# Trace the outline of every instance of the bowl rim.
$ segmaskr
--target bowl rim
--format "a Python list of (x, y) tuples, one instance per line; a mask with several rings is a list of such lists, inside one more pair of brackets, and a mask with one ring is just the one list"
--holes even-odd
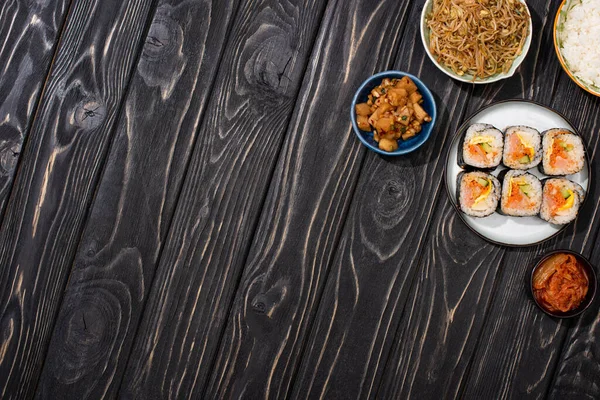
[(563, 56), (559, 48), (558, 41), (558, 34), (557, 36), (558, 25), (562, 9), (566, 4), (568, 0), (562, 0), (562, 1), (556, 13), (554, 21), (553, 30), (553, 42), (556, 55), (561, 66), (564, 71), (575, 84), (587, 92), (593, 95), (600, 97), (600, 91), (596, 92), (589, 88), (582, 82), (571, 72), (567, 66), (566, 61)]
[(486, 84), (495, 82), (512, 77), (525, 59), (529, 51), (531, 45), (533, 34), (533, 23), (530, 10), (525, 0), (518, 0), (526, 7), (529, 17), (529, 32), (521, 54), (516, 58), (522, 57), (518, 62), (514, 61), (508, 73), (500, 73), (483, 80), (479, 79), (472, 80), (460, 76), (445, 68), (438, 62), (430, 51), (428, 42), (425, 37), (424, 22), (426, 18), (427, 10), (429, 5), (434, 0), (426, 0), (421, 13), (420, 24), (420, 33), (423, 46), (429, 58), (438, 69), (452, 78), (459, 81), (474, 84)]
[[(411, 153), (421, 147), (424, 143), (428, 141), (435, 124), (437, 117), (437, 105), (434, 96), (428, 87), (417, 77), (407, 72), (396, 70), (386, 70), (372, 75), (363, 81), (356, 91), (353, 97), (350, 108), (350, 113), (353, 130), (361, 143), (371, 150), (379, 154), (387, 156), (397, 156)], [(356, 119), (355, 110), (359, 94), (364, 88), (374, 81), (380, 79), (391, 76), (399, 76), (403, 77), (406, 76), (422, 87), (424, 92), (424, 98), (427, 96), (431, 103), (433, 111), (430, 116), (432, 119), (417, 137), (423, 138), (420, 142), (416, 142), (408, 148), (396, 150), (392, 152), (388, 152), (380, 149), (374, 146), (365, 139), (361, 133), (362, 131), (358, 127)]]
[[(579, 315), (588, 309), (595, 299), (597, 291), (597, 276), (594, 265), (584, 256), (580, 253), (569, 249), (556, 249), (542, 255), (540, 259), (535, 263), (531, 271), (529, 285), (531, 295), (537, 307), (552, 317), (562, 319), (571, 318)], [(588, 279), (588, 294), (582, 303), (574, 310), (564, 313), (554, 313), (547, 310), (539, 303), (535, 295), (533, 287), (533, 278), (536, 271), (548, 258), (559, 253), (565, 253), (573, 255), (581, 261), (584, 265)]]

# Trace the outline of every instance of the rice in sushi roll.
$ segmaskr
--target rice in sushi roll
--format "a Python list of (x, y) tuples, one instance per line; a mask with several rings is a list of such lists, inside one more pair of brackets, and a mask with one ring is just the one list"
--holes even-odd
[(583, 144), (582, 140), (580, 136), (566, 129), (555, 128), (544, 132), (542, 141), (543, 153), (543, 158), (540, 170), (544, 174), (553, 176), (560, 175), (568, 175), (578, 173), (583, 169), (585, 156)]
[(537, 177), (524, 171), (508, 170), (504, 176), (502, 185), (501, 208), (502, 214), (521, 217), (526, 216), (534, 216), (539, 213), (542, 201), (542, 187), (541, 183)]
[(541, 218), (553, 224), (566, 224), (572, 221), (576, 218), (584, 198), (584, 190), (580, 185), (565, 178), (551, 178), (544, 181), (543, 197), (540, 215)]
[(459, 152), (459, 163), (462, 167), (469, 166), (486, 169), (495, 169), (500, 163), (502, 159), (503, 147), (503, 136), (501, 131), (488, 124), (473, 124), (468, 128), (463, 140), (462, 146)]
[(535, 167), (540, 163), (542, 158), (541, 143), (541, 135), (536, 129), (525, 126), (512, 126), (505, 129), (504, 140), (503, 164), (511, 169), (526, 170)]
[(459, 173), (457, 185), (457, 197), (459, 200), (460, 209), (466, 214), (475, 217), (484, 217), (492, 214), (497, 208), (500, 195), (500, 183), (494, 175), (479, 171)]

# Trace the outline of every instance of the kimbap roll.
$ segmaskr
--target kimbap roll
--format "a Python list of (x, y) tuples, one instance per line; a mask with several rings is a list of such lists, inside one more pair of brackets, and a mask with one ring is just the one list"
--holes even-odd
[(502, 185), (501, 208), (502, 213), (506, 215), (522, 217), (523, 216), (534, 216), (539, 213), (542, 201), (542, 187), (541, 183), (537, 177), (524, 171), (508, 170), (504, 176)]
[(568, 130), (556, 128), (544, 132), (542, 141), (543, 153), (543, 158), (540, 170), (544, 174), (553, 176), (560, 175), (568, 175), (578, 173), (583, 169), (585, 157), (583, 143), (581, 137)]
[(461, 167), (470, 166), (477, 168), (490, 169), (495, 169), (500, 163), (502, 159), (503, 147), (503, 136), (501, 131), (488, 124), (473, 124), (466, 131), (459, 156), (459, 163)]
[(572, 221), (576, 218), (584, 198), (584, 190), (580, 185), (565, 178), (551, 178), (544, 181), (543, 197), (540, 215), (541, 218), (553, 224), (566, 224)]
[(497, 208), (500, 195), (500, 183), (494, 175), (479, 171), (459, 173), (457, 185), (458, 197), (461, 210), (466, 214), (475, 217), (484, 217), (492, 214)]
[(506, 128), (504, 136), (504, 141), (503, 164), (507, 167), (512, 169), (525, 170), (535, 167), (540, 163), (542, 157), (541, 144), (541, 135), (537, 130), (526, 126), (514, 126)]

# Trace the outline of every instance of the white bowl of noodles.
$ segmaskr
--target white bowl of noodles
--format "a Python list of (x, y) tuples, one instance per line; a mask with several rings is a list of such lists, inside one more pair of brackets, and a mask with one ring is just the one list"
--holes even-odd
[[(513, 76), (525, 57), (531, 44), (532, 32), (531, 14), (524, 0), (455, 0), (454, 4), (458, 4), (458, 8), (449, 0), (427, 0), (423, 7), (420, 30), (423, 44), (430, 59), (444, 73), (457, 80), (477, 84), (490, 83)], [(480, 34), (473, 35), (473, 26), (479, 27)], [(475, 45), (482, 46), (483, 51), (474, 51)], [(433, 13), (434, 1), (439, 8)], [(452, 32), (458, 33), (452, 36)]]

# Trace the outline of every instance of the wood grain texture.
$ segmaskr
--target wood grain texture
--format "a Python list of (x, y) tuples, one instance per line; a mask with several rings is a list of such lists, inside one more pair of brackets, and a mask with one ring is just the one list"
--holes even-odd
[(0, 357), (0, 398), (27, 398), (33, 394), (67, 278), (87, 211), (111, 135), (112, 130), (142, 38), (152, 0), (139, 0), (131, 2), (82, 0), (72, 6), (61, 40), (21, 161), (0, 233), (0, 263), (3, 267), (0, 278), (0, 334), (3, 342)]
[(162, 245), (166, 236), (197, 129), (207, 104), (234, 9), (238, 1), (212, 1), (166, 0), (159, 2), (131, 83), (105, 169), (76, 256), (73, 270), (70, 277), (37, 390), (37, 397), (50, 399), (63, 398), (82, 399), (86, 398), (115, 397), (150, 287)]
[(355, 91), (362, 81), (375, 71), (388, 68), (408, 15), (409, 2), (381, 1), (376, 8), (368, 1), (341, 2), (330, 1), (294, 117), (276, 170), (239, 289), (236, 295), (211, 379), (206, 394), (206, 398), (283, 398), (288, 395), (300, 360), (303, 343), (308, 335), (355, 187), (364, 156), (366, 152), (352, 132), (349, 120), (343, 116), (347, 115)]
[(239, 279), (269, 182), (291, 115), (325, 5), (324, 1), (249, 1), (240, 3), (216, 83), (199, 136), (144, 314), (120, 393), (124, 397), (149, 398), (174, 398), (185, 396), (201, 398), (223, 327), (224, 321)]
[(0, 5), (0, 215), (4, 208), (8, 197), (23, 143), (30, 128), (33, 117), (38, 105), (39, 95), (48, 71), (68, 8), (71, 0), (25, 2), (17, 0), (5, 0)]
[(414, 263), (418, 265), (417, 277), (409, 293), (403, 295), (409, 299), (395, 307), (403, 307), (398, 333), (394, 338), (393, 352), (387, 364), (382, 384), (376, 398), (439, 398), (443, 392), (443, 398), (457, 398), (469, 361), (468, 355), (473, 352), (483, 320), (480, 316), (484, 314), (489, 303), (498, 264), (503, 254), (502, 249), (486, 242), (472, 233), (459, 217), (444, 192), (439, 201), (444, 205), (437, 209), (421, 259)]

